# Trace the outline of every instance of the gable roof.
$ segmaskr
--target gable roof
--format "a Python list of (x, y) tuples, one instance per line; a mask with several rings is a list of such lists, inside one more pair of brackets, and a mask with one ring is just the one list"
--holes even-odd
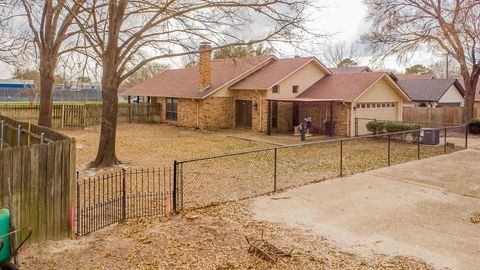
[(188, 68), (167, 70), (157, 75), (152, 78), (130, 88), (120, 94), (124, 96), (140, 96), (163, 97), (201, 98), (205, 97), (228, 85), (229, 83), (233, 83), (275, 59), (275, 56), (251, 56), (253, 57), (220, 59), (218, 60), (212, 60), (211, 76), (212, 82), (212, 86), (205, 91), (200, 91), (198, 86), (199, 84), (199, 73), (198, 66)]
[(372, 70), (367, 66), (360, 66), (356, 67), (341, 67), (329, 68), (330, 71), (334, 74), (340, 74), (353, 73), (372, 72)]
[(400, 86), (408, 95), (413, 101), (417, 101), (438, 102), (442, 97), (450, 88), (454, 84), (462, 96), (464, 95), (464, 90), (460, 83), (455, 79), (432, 79), (420, 80), (416, 79), (414, 80), (400, 80), (397, 82)]
[(431, 74), (424, 74), (420, 75), (416, 74), (394, 74), (397, 79), (400, 80), (422, 80), (435, 79), (435, 76)]
[(243, 79), (237, 83), (230, 87), (230, 89), (267, 89), (277, 84), (284, 79), (297, 70), (303, 67), (309, 63), (314, 62), (322, 68), (328, 75), (332, 73), (321, 63), (314, 57), (293, 57), (295, 58), (277, 59), (273, 61), (267, 65), (261, 68), (256, 72)]
[[(387, 73), (375, 72), (367, 72), (365, 73), (352, 73), (336, 74), (324, 77), (317, 82), (298, 96), (298, 98), (321, 99), (329, 100), (330, 99), (337, 99), (349, 102), (352, 102), (358, 98), (376, 82), (385, 77), (391, 79)], [(409, 97), (397, 86), (396, 86), (403, 94), (407, 98)], [(392, 79), (391, 83), (396, 85)]]

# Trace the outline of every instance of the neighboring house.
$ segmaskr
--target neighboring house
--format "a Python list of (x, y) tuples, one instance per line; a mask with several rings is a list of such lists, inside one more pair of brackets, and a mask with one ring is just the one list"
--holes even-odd
[(462, 107), (464, 106), (464, 96), (465, 92), (463, 87), (457, 79), (416, 79), (412, 80), (398, 80), (398, 83), (408, 95), (412, 101), (410, 102), (404, 103), (404, 106), (411, 107), (428, 107), (432, 108), (449, 106)]
[(329, 68), (330, 71), (334, 74), (344, 74), (355, 73), (372, 72), (372, 70), (367, 66), (360, 66), (356, 67), (341, 67)]
[(395, 74), (395, 77), (399, 80), (421, 80), (436, 79), (436, 77), (434, 75), (430, 74), (425, 74), (421, 75), (417, 74)]
[[(200, 46), (200, 64), (196, 67), (164, 71), (151, 79), (124, 91), (121, 95), (128, 96), (149, 97), (153, 101), (161, 104), (161, 120), (183, 126), (204, 129), (227, 128), (242, 128), (269, 134), (273, 132), (290, 132), (308, 116), (312, 117), (312, 132), (317, 133), (327, 133), (331, 135), (350, 136), (355, 135), (355, 118), (365, 118), (402, 121), (402, 104), (411, 100), (387, 73), (333, 73), (314, 57), (300, 57), (281, 59), (274, 56), (259, 56), (236, 59), (211, 60), (211, 48), (207, 43)], [(332, 120), (335, 124), (334, 135), (327, 126)]]

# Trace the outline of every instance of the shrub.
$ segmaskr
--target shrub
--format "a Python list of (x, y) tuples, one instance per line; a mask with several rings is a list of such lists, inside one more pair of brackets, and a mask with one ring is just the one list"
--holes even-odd
[[(406, 123), (389, 121), (385, 123), (385, 129), (387, 133), (395, 133), (409, 131), (413, 131), (421, 129), (421, 125), (416, 123)], [(405, 134), (399, 134), (395, 137), (398, 139), (404, 141), (407, 139), (408, 133), (403, 133)], [(419, 136), (420, 135), (416, 132), (410, 134), (412, 138), (413, 141), (417, 141)]]
[(473, 134), (480, 134), (480, 119), (476, 118), (478, 119), (473, 119), (469, 121), (469, 132)]
[(385, 123), (382, 121), (369, 121), (366, 126), (367, 130), (375, 135), (383, 133), (385, 128)]

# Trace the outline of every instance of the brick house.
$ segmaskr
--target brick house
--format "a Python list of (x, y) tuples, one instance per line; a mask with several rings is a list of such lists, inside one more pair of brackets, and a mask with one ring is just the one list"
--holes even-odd
[(370, 118), (402, 121), (402, 104), (410, 99), (396, 83), (389, 74), (372, 72), (335, 74), (314, 57), (299, 57), (280, 59), (274, 56), (260, 56), (215, 60), (210, 59), (212, 50), (208, 42), (200, 45), (200, 64), (195, 67), (167, 70), (150, 79), (124, 91), (121, 95), (128, 96), (148, 97), (152, 102), (161, 103), (161, 121), (187, 127), (203, 129), (238, 128), (271, 134), (273, 132), (290, 132), (308, 115), (312, 120), (313, 133), (331, 133), (329, 122), (335, 122), (334, 134), (341, 136), (354, 136), (355, 118)]

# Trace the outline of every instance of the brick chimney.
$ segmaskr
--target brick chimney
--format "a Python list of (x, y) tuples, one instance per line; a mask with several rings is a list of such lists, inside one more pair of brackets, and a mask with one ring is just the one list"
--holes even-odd
[(211, 61), (212, 53), (212, 48), (209, 42), (201, 42), (200, 45), (199, 50), (200, 54), (199, 71), (199, 87), (200, 91), (204, 91), (208, 89), (211, 85), (211, 65), (212, 59)]

